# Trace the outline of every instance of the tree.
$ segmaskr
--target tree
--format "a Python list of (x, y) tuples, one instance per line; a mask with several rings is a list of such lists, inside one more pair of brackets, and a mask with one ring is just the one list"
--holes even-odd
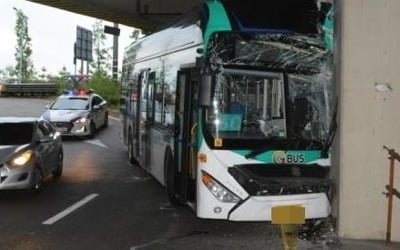
[(106, 36), (104, 32), (104, 26), (102, 21), (100, 20), (96, 20), (95, 24), (93, 26), (93, 40), (94, 56), (94, 60), (91, 64), (91, 66), (94, 70), (93, 74), (104, 76), (108, 76), (111, 71), (111, 65), (110, 61), (112, 60), (109, 52), (110, 48), (107, 48), (106, 45), (105, 40), (106, 42)]
[(16, 75), (18, 76), (19, 82), (24, 82), (30, 80), (33, 76), (34, 72), (31, 58), (32, 52), (31, 43), (31, 39), (28, 32), (28, 18), (21, 10), (14, 7), (14, 9), (16, 12), (16, 21), (15, 30), (17, 38), (17, 42), (15, 56), (16, 63), (15, 70)]
[(60, 70), (58, 74), (59, 76), (60, 77), (65, 78), (68, 74), (69, 76), (69, 74), (65, 65), (64, 65), (61, 70)]
[(130, 38), (134, 40), (135, 41), (138, 39), (141, 34), (142, 33), (140, 29), (135, 29), (135, 27), (129, 37)]
[(8, 65), (4, 70), (0, 70), (0, 80), (7, 82), (8, 83), (17, 81), (16, 80), (16, 75), (14, 67), (10, 65)]
[(45, 82), (47, 79), (46, 80), (47, 76), (46, 72), (47, 74), (47, 69), (44, 67), (42, 67), (42, 68), (41, 72), (42, 71), (39, 76), (41, 81)]

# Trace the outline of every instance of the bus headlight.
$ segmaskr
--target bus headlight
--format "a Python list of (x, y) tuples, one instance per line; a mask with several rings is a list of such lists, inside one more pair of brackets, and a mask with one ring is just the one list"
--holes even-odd
[(222, 202), (231, 203), (236, 203), (240, 201), (240, 198), (234, 194), (229, 190), (219, 183), (210, 175), (206, 172), (202, 170), (202, 181), (203, 183), (213, 195), (215, 198)]

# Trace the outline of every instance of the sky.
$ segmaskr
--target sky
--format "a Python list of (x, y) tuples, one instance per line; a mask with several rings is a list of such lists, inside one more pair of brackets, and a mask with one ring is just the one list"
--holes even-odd
[[(76, 40), (76, 28), (78, 25), (87, 29), (92, 30), (96, 19), (66, 11), (23, 0), (0, 0), (0, 69), (3, 69), (10, 65), (15, 66), (15, 59), (16, 35), (14, 30), (16, 19), (16, 13), (13, 7), (21, 9), (28, 18), (28, 24), (29, 34), (32, 40), (31, 43), (33, 52), (31, 57), (36, 71), (40, 72), (44, 66), (49, 74), (57, 74), (65, 66), (70, 74), (75, 74), (75, 70), (73, 62), (73, 47)], [(119, 41), (119, 71), (121, 66), (124, 48), (133, 41), (128, 37), (134, 28), (122, 25), (118, 25), (121, 30)], [(107, 35), (107, 47), (112, 47), (112, 35)], [(104, 25), (114, 26), (111, 22), (103, 21)], [(78, 71), (80, 67), (80, 60), (77, 63)]]

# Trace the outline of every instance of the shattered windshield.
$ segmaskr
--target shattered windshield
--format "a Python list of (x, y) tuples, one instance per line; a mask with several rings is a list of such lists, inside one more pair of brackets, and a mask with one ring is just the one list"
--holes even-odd
[(326, 66), (331, 57), (330, 51), (326, 49), (321, 39), (302, 35), (286, 34), (241, 33), (237, 32), (217, 32), (212, 37), (208, 49), (208, 57), (214, 69), (224, 65), (238, 65), (267, 68), (272, 70), (302, 72), (307, 74), (320, 72), (322, 67)]
[(317, 39), (300, 36), (291, 36), (280, 34), (247, 34), (222, 32), (215, 34), (209, 46), (208, 58), (215, 76), (213, 105), (206, 110), (205, 122), (209, 134), (214, 138), (224, 139), (229, 142), (234, 140), (261, 141), (275, 140), (288, 144), (288, 142), (308, 148), (319, 148), (327, 140), (328, 136), (332, 113), (332, 78), (331, 55)]
[(222, 74), (217, 75), (213, 102), (213, 106), (208, 110), (207, 122), (213, 134), (216, 138), (239, 138), (258, 139), (272, 137), (286, 138), (285, 108), (284, 95), (283, 74), (272, 72), (257, 72), (245, 70), (224, 69)]

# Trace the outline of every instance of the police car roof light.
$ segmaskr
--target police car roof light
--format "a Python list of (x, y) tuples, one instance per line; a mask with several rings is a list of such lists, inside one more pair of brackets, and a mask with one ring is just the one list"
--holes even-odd
[(91, 89), (77, 88), (79, 89), (65, 89), (63, 92), (64, 95), (71, 96), (78, 96), (89, 95), (93, 93), (93, 90)]

